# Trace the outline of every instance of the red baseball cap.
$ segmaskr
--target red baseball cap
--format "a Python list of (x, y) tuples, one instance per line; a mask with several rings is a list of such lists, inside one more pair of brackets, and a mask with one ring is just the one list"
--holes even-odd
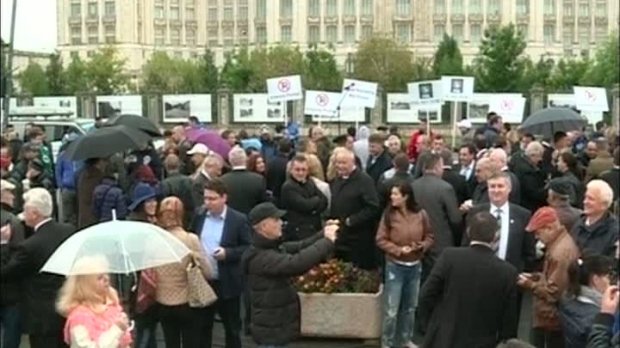
[(548, 207), (543, 207), (538, 209), (531, 218), (527, 226), (526, 227), (526, 231), (530, 232), (534, 232), (539, 229), (557, 221), (558, 217), (556, 212), (554, 208)]

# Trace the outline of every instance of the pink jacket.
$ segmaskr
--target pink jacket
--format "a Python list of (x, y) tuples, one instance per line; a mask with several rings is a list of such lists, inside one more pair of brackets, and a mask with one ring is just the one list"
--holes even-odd
[(122, 307), (117, 304), (107, 305), (106, 310), (102, 313), (96, 313), (86, 306), (79, 306), (71, 310), (67, 318), (64, 330), (64, 341), (73, 348), (84, 347), (114, 348), (123, 347), (129, 347), (131, 343), (131, 336), (129, 331), (124, 332), (115, 324), (122, 312)]

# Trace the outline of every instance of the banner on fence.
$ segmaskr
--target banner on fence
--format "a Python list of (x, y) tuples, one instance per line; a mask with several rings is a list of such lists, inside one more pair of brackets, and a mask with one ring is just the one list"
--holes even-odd
[(430, 123), (440, 123), (442, 120), (442, 109), (441, 104), (415, 105), (411, 102), (411, 95), (402, 93), (387, 94), (387, 115), (386, 119), (388, 123), (404, 123), (409, 124), (420, 123), (421, 119), (426, 119), (430, 120)]
[(124, 114), (130, 114), (143, 116), (142, 109), (142, 97), (139, 95), (128, 95), (124, 96), (96, 96), (97, 110), (97, 116), (105, 118), (110, 118), (117, 115)]
[(212, 116), (211, 95), (207, 94), (184, 94), (180, 95), (162, 95), (163, 111), (163, 123), (182, 123), (187, 121), (188, 117), (195, 116), (202, 122), (208, 123), (212, 122)]
[(281, 123), (284, 118), (284, 108), (283, 103), (277, 102), (270, 102), (267, 94), (235, 94), (233, 97), (233, 122), (244, 123)]

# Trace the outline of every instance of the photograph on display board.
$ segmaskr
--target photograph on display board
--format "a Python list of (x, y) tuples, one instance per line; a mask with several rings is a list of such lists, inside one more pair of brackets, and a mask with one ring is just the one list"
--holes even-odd
[(395, 110), (411, 110), (411, 103), (402, 101), (391, 101), (390, 104), (390, 109)]
[(118, 100), (113, 101), (98, 101), (97, 104), (98, 116), (102, 118), (111, 118), (115, 116), (120, 115), (122, 111), (122, 101)]
[(463, 94), (464, 82), (465, 81), (461, 78), (456, 78), (451, 80), (451, 93), (456, 94)]
[(473, 100), (468, 103), (468, 113), (467, 118), (473, 122), (486, 122), (487, 116), (490, 110), (490, 105), (488, 100)]
[(187, 100), (182, 102), (164, 102), (164, 109), (165, 107), (164, 113), (166, 118), (175, 118), (186, 119), (191, 116), (191, 100)]
[(433, 87), (431, 83), (423, 83), (419, 85), (419, 98), (422, 99), (429, 99), (433, 98)]
[(417, 116), (419, 121), (422, 122), (428, 121), (431, 123), (435, 123), (440, 121), (439, 114), (440, 110), (418, 110), (418, 114)]
[(284, 111), (282, 103), (278, 102), (269, 102), (266, 94), (237, 94), (233, 96), (233, 122), (266, 123), (271, 123), (282, 122), (284, 115)]
[(270, 120), (276, 121), (282, 118), (281, 102), (272, 102), (267, 99), (267, 118)]
[(96, 98), (97, 112), (98, 117), (109, 118), (123, 114), (132, 114), (142, 116), (142, 97), (137, 95), (128, 95), (124, 96), (99, 96)]

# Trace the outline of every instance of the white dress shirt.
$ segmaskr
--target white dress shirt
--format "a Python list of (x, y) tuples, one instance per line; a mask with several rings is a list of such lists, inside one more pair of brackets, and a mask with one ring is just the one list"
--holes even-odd
[(498, 207), (493, 204), (490, 204), (490, 212), (493, 216), (497, 218), (498, 212), (498, 208), (501, 212), (501, 217), (500, 224), (501, 222), (500, 235), (500, 239), (498, 244), (498, 248), (495, 254), (504, 261), (506, 257), (507, 248), (509, 237), (509, 220), (510, 222), (509, 213), (509, 203), (507, 200), (502, 206)]
[(467, 166), (465, 166), (461, 167), (460, 174), (461, 176), (465, 177), (466, 181), (470, 180), (471, 176), (473, 173), (474, 162), (473, 161)]

